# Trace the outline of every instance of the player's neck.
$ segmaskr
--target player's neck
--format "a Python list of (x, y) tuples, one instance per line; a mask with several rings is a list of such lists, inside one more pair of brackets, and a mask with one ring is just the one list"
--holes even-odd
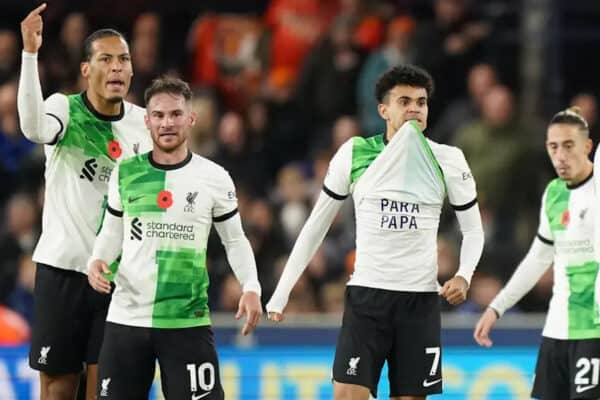
[(182, 145), (170, 152), (166, 152), (162, 150), (155, 145), (152, 152), (152, 158), (155, 163), (163, 165), (175, 165), (184, 162), (189, 155), (189, 150), (186, 145)]
[(86, 96), (90, 104), (96, 112), (102, 115), (109, 116), (116, 116), (120, 115), (123, 102), (110, 102), (102, 98), (92, 91), (86, 91)]

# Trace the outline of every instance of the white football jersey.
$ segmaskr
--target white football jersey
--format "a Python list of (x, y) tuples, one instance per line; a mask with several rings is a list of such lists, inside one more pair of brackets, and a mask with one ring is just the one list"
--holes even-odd
[(46, 113), (57, 119), (61, 127), (53, 144), (45, 146), (46, 161), (45, 176), (45, 191), (42, 228), (42, 233), (33, 255), (33, 261), (57, 267), (87, 274), (87, 262), (92, 252), (94, 241), (100, 227), (107, 196), (108, 182), (113, 168), (119, 160), (150, 150), (152, 145), (150, 135), (144, 123), (144, 109), (123, 101), (122, 114), (113, 117), (100, 115), (93, 108), (84, 93), (67, 96), (60, 94), (54, 94), (45, 101)]
[(411, 121), (404, 125), (388, 144), (383, 134), (367, 138), (355, 137), (343, 144), (332, 159), (324, 184), (324, 191), (333, 197), (341, 199), (352, 193), (354, 202), (356, 221), (356, 258), (354, 272), (348, 284), (400, 291), (427, 292), (437, 291), (437, 237), (440, 213), (446, 195), (454, 209), (465, 210), (477, 204), (475, 183), (462, 151), (455, 147), (442, 145), (425, 138), (415, 122)]

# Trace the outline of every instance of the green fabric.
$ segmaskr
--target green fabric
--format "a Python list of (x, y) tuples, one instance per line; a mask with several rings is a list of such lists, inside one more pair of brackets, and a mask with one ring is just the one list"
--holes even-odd
[(148, 159), (150, 153), (146, 153), (124, 160), (119, 167), (119, 188), (122, 206), (125, 213), (131, 217), (140, 216), (145, 213), (162, 213), (166, 210), (158, 206), (158, 194), (165, 189), (166, 171), (152, 167)]
[(378, 135), (367, 138), (357, 136), (353, 138), (351, 177), (351, 184), (358, 180), (385, 147), (384, 138), (383, 134)]
[(206, 267), (206, 251), (198, 252), (194, 249), (179, 249), (177, 250), (160, 250), (156, 252), (156, 257), (158, 268), (157, 285), (153, 313), (153, 327), (162, 328), (175, 328), (206, 325), (210, 325), (207, 290), (209, 285), (209, 278)]

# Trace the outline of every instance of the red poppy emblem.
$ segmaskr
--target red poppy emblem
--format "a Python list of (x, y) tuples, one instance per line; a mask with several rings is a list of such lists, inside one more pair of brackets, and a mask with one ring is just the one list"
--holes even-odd
[(561, 224), (565, 227), (567, 227), (569, 223), (570, 219), (570, 215), (569, 210), (565, 210), (562, 215)]
[(158, 194), (157, 199), (157, 205), (161, 208), (166, 209), (170, 207), (173, 203), (172, 193), (170, 191), (164, 190)]
[(119, 142), (118, 142), (114, 140), (108, 143), (108, 153), (109, 157), (113, 159), (117, 159), (121, 156), (122, 152)]

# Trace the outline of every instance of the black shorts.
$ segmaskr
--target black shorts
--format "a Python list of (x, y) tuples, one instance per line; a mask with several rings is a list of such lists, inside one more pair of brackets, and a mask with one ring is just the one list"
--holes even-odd
[(543, 337), (537, 361), (532, 392), (533, 398), (544, 400), (595, 399), (600, 398), (600, 339), (562, 340)]
[(99, 400), (147, 399), (155, 374), (155, 363), (158, 358), (163, 393), (166, 399), (173, 400), (224, 400), (224, 395), (220, 380), (218, 360), (213, 337), (212, 329), (208, 326), (170, 329), (134, 327), (107, 322), (100, 356), (97, 394)]
[(44, 264), (37, 264), (34, 293), (34, 315), (29, 362), (31, 368), (53, 375), (61, 375), (80, 372), (85, 364), (97, 364), (104, 326), (110, 300), (110, 295), (98, 293), (90, 286), (86, 275), (75, 271), (52, 267)]
[(387, 359), (390, 385), (390, 396), (423, 396), (442, 392), (440, 332), (440, 308), (439, 295), (435, 293), (401, 292), (355, 286), (347, 286), (345, 297), (345, 306), (342, 325), (338, 339), (333, 370), (333, 377), (336, 382), (360, 385), (369, 388), (373, 396), (377, 396), (377, 387), (383, 364)]

